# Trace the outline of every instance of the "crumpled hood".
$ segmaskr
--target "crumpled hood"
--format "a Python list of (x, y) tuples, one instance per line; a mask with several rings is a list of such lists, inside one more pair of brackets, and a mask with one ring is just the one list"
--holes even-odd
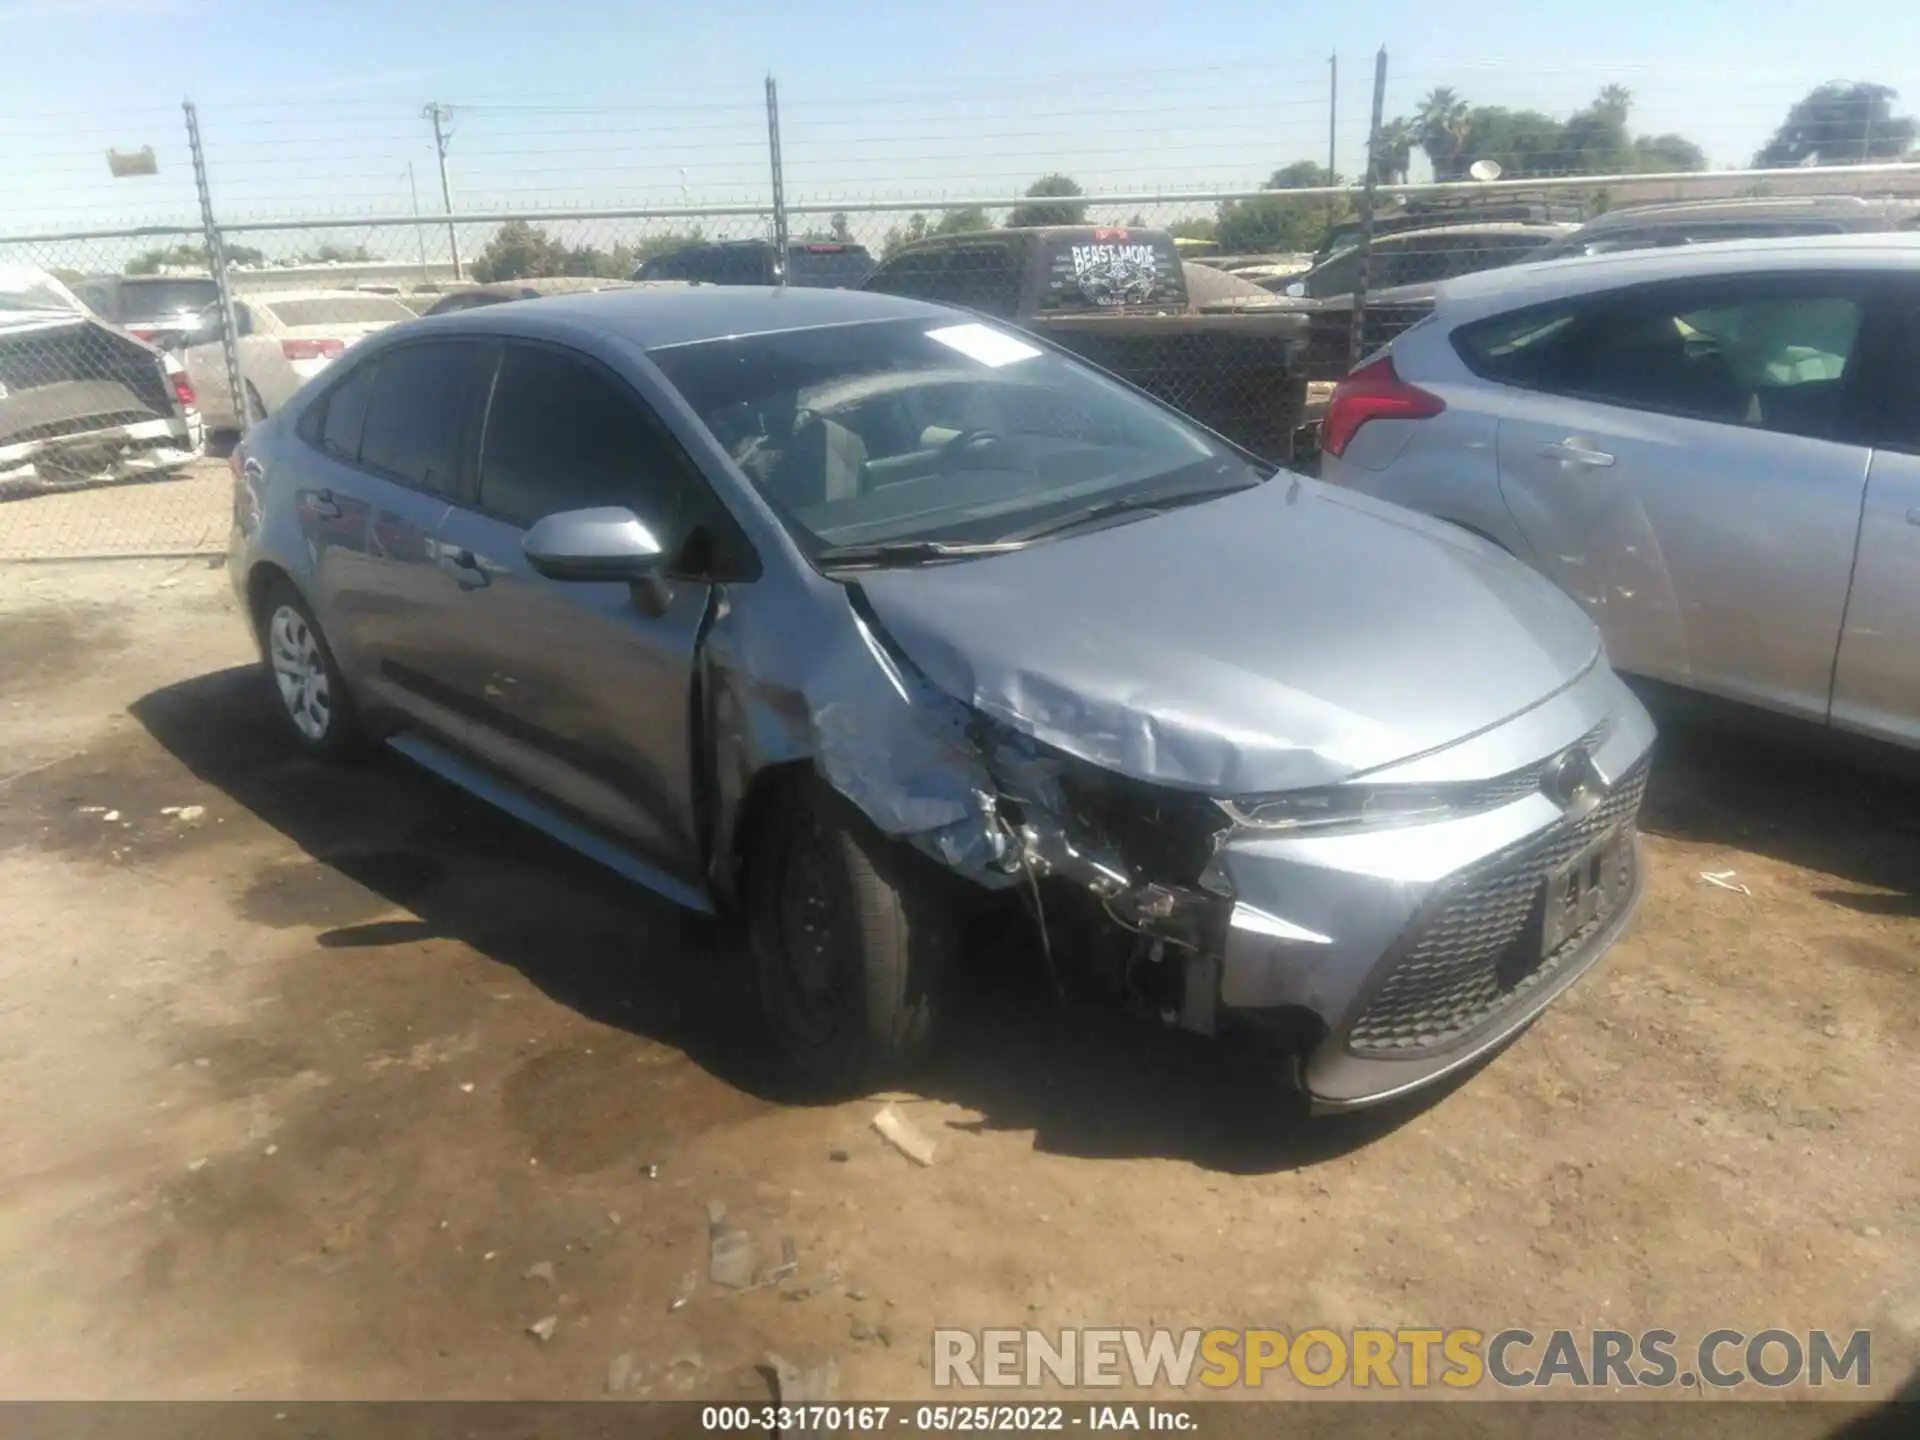
[(1464, 739), (1536, 705), (1583, 674), (1601, 653), (1598, 632), (1572, 601), (1497, 548), (1440, 522), (1358, 495), (1284, 474), (1249, 492), (998, 556), (861, 575), (859, 583), (887, 634), (933, 684), (994, 720), (1098, 766), (1148, 781), (1217, 794), (1247, 795), (1329, 783)]

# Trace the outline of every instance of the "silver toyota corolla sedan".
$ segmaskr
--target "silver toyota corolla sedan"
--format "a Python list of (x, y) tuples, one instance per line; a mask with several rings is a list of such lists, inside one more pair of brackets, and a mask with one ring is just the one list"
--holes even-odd
[(1531, 265), (1449, 283), (1434, 313), (1336, 389), (1323, 432), (1323, 476), (1342, 485), (1452, 521), (1495, 540), (1565, 588), (1601, 626), (1612, 663), (1625, 672), (1884, 742), (1920, 749), (1920, 235), (1860, 235), (1709, 244)]
[(801, 1075), (823, 1087), (857, 1088), (925, 1052), (973, 905), (1022, 904), (1039, 924), (1033, 959), (1064, 986), (1103, 987), (1169, 1024), (1282, 1038), (1319, 1106), (1363, 1105), (1433, 1082), (1513, 1035), (1602, 954), (1630, 918), (1641, 888), (1635, 827), (1653, 732), (1577, 606), (1494, 546), (1422, 516), (1269, 469), (1126, 386), (1021, 334), (942, 307), (861, 292), (719, 288), (666, 295), (608, 293), (507, 304), (397, 328), (369, 340), (250, 436), (237, 456), (231, 571), (298, 745), (332, 758), (377, 740), (681, 904), (743, 921), (770, 1030)]

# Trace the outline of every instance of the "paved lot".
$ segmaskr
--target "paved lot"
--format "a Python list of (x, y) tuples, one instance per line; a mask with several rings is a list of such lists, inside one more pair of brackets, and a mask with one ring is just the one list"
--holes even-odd
[[(649, 1396), (764, 1397), (763, 1355), (838, 1362), (846, 1395), (928, 1395), (928, 1332), (938, 1324), (1661, 1326), (1694, 1336), (1719, 1326), (1874, 1328), (1876, 1389), (1899, 1385), (1920, 1356), (1920, 1126), (1913, 1057), (1920, 1030), (1920, 810), (1914, 790), (1748, 742), (1670, 734), (1649, 803), (1650, 896), (1638, 931), (1519, 1044), (1424, 1110), (1306, 1125), (1272, 1086), (1170, 1036), (1098, 1016), (1054, 1014), (1029, 965), (1004, 963), (980, 977), (950, 1054), (901, 1106), (940, 1146), (932, 1169), (913, 1168), (867, 1127), (877, 1103), (791, 1108), (770, 1085), (730, 954), (718, 936), (394, 760), (339, 773), (303, 763), (279, 745), (220, 571), (195, 562), (0, 567), (0, 1093), (8, 1097), (0, 1197), (0, 1396), (557, 1397), (599, 1395), (620, 1356)], [(706, 1204), (717, 1199), (770, 1260), (791, 1239), (801, 1279), (842, 1276), (806, 1300), (706, 1285)], [(1749, 894), (1701, 881), (1726, 870)]]

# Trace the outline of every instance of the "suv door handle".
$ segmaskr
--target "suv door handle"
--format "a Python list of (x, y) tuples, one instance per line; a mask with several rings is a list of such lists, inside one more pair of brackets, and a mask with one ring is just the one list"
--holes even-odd
[(1587, 447), (1568, 441), (1546, 444), (1537, 453), (1543, 458), (1569, 464), (1593, 468), (1605, 468), (1615, 465), (1615, 455)]
[(446, 562), (455, 572), (457, 585), (464, 590), (471, 590), (486, 587), (490, 582), (490, 576), (470, 549), (461, 549), (446, 558)]
[[(314, 515), (324, 519), (339, 519), (343, 512), (329, 489), (322, 489), (312, 493), (309, 502), (309, 508)], [(246, 467), (250, 473), (257, 468), (257, 462), (250, 459), (246, 463)]]

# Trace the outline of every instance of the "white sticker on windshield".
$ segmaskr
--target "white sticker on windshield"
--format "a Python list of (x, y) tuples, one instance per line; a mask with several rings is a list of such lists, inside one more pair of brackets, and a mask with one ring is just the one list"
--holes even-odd
[(996, 329), (977, 323), (969, 323), (935, 329), (927, 332), (928, 337), (990, 367), (998, 367), (1039, 356), (1043, 353), (1041, 349)]

